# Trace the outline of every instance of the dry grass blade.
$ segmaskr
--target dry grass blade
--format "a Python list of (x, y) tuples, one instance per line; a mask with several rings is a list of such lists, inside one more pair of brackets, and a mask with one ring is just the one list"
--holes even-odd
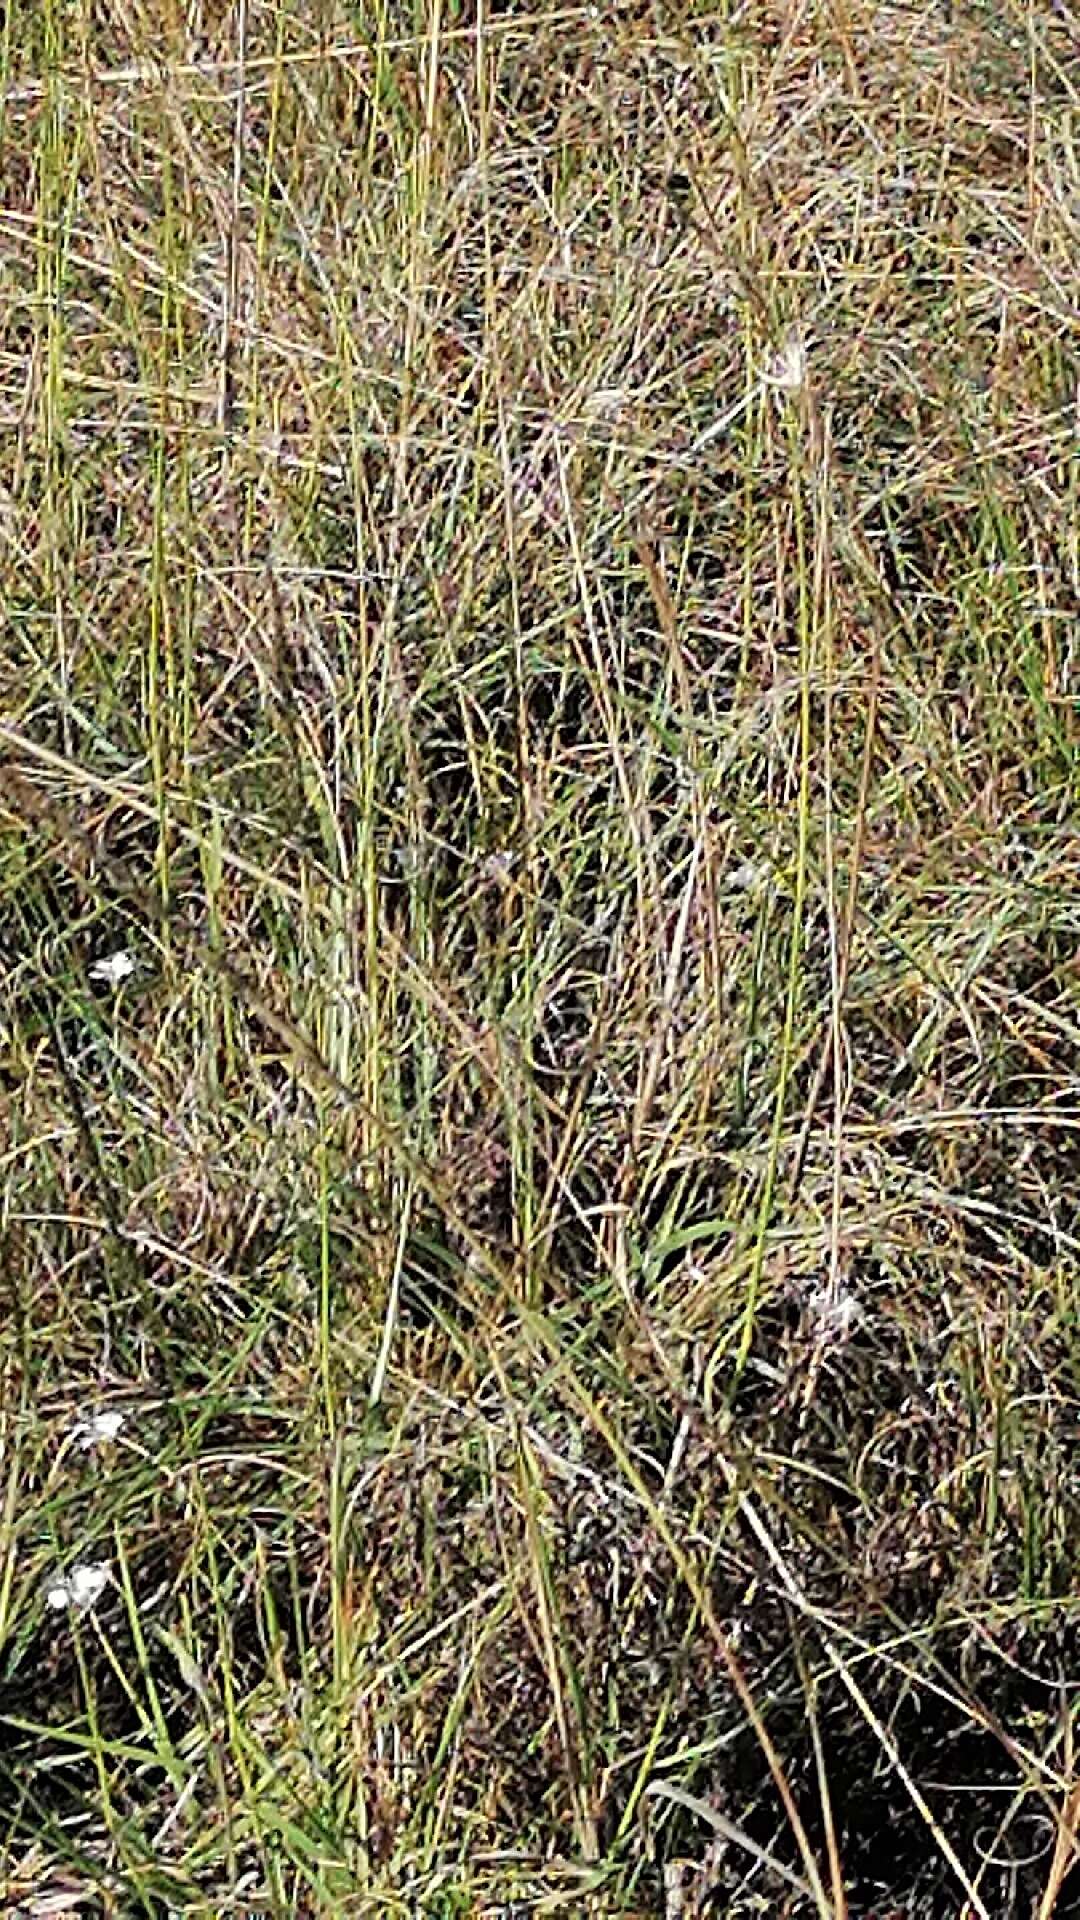
[(1037, 1909), (1037, 1920), (1052, 1920), (1066, 1880), (1080, 1857), (1080, 1847), (1077, 1837), (1080, 1826), (1080, 1785), (1074, 1785), (1069, 1792), (1058, 1818), (1056, 1840), (1045, 1889)]
[(808, 1882), (796, 1875), (736, 1824), (706, 1802), (665, 1780), (653, 1778), (644, 1789), (646, 1795), (686, 1809), (708, 1825), (720, 1836), (749, 1855), (781, 1880), (809, 1897), (813, 1897), (813, 1891)]

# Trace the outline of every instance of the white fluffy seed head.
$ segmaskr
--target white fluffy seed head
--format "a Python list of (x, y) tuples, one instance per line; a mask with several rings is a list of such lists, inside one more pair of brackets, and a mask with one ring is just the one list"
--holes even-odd
[(81, 1414), (75, 1422), (74, 1432), (78, 1445), (86, 1452), (103, 1443), (114, 1441), (122, 1430), (125, 1423), (126, 1414), (116, 1409), (103, 1409), (88, 1413)]
[(808, 1304), (817, 1337), (823, 1345), (844, 1345), (864, 1316), (865, 1310), (854, 1294), (845, 1288), (834, 1291), (826, 1286), (812, 1293)]
[(136, 963), (131, 953), (122, 949), (102, 957), (92, 963), (88, 970), (88, 975), (90, 979), (115, 988), (135, 973)]
[(47, 1586), (46, 1604), (55, 1611), (68, 1610), (81, 1613), (91, 1609), (100, 1598), (108, 1584), (110, 1576), (108, 1562), (78, 1564), (68, 1574), (57, 1577)]

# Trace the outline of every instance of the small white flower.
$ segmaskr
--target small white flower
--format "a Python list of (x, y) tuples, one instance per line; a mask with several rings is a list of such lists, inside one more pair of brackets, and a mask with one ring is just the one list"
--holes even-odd
[(89, 1451), (101, 1443), (115, 1441), (125, 1424), (126, 1416), (122, 1411), (114, 1409), (105, 1409), (79, 1416), (75, 1423), (74, 1434), (78, 1444), (84, 1451)]
[(46, 1590), (46, 1604), (55, 1611), (70, 1610), (81, 1613), (92, 1608), (100, 1598), (109, 1582), (110, 1576), (108, 1562), (77, 1564), (69, 1574), (60, 1576), (51, 1582)]
[(765, 372), (766, 382), (785, 393), (796, 394), (806, 385), (808, 374), (808, 362), (806, 345), (798, 334), (791, 334), (785, 340), (782, 347), (769, 364)]
[(729, 871), (726, 877), (729, 888), (741, 891), (756, 892), (766, 884), (771, 876), (771, 870), (766, 862), (746, 861)]
[(827, 1286), (814, 1291), (807, 1304), (819, 1340), (825, 1345), (842, 1345), (848, 1340), (854, 1328), (864, 1316), (865, 1310), (853, 1294), (844, 1288), (836, 1291)]
[(136, 964), (134, 957), (128, 951), (121, 949), (94, 962), (88, 969), (88, 977), (111, 987), (117, 987), (135, 972)]

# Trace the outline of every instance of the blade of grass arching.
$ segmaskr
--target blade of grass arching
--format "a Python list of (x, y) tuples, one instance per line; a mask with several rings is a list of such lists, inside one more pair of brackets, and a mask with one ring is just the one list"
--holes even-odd
[(53, 1742), (75, 1754), (103, 1757), (141, 1767), (154, 1764), (156, 1749), (152, 1739), (142, 1746), (131, 1740), (102, 1736), (92, 1729), (81, 1731), (77, 1728), (50, 1725), (15, 1713), (1, 1713), (0, 1723), (15, 1731), (33, 1735), (44, 1743)]
[(783, 1881), (808, 1897), (813, 1897), (813, 1890), (809, 1882), (793, 1872), (744, 1830), (697, 1796), (662, 1778), (650, 1780), (645, 1790), (646, 1795), (669, 1802), (694, 1814), (723, 1838), (744, 1851)]

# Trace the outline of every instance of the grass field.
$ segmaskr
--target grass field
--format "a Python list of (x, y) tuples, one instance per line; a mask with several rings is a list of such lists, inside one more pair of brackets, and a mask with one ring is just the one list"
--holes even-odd
[(1080, 725), (1080, 13), (1064, 0), (763, 0), (545, 7), (467, 0), (11, 0), (0, 39), (0, 961), (0, 1907), (5, 1915), (682, 1916), (1068, 1920), (1079, 1913), (1080, 1324)]

